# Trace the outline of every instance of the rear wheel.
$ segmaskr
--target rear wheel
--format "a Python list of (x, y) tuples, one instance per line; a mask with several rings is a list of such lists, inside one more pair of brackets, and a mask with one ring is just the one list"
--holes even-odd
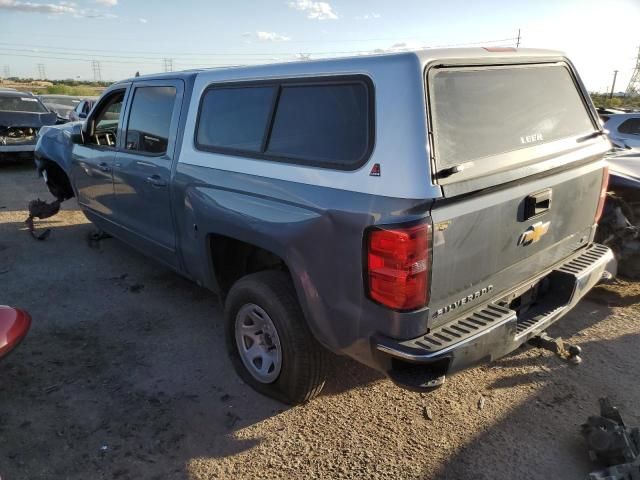
[(297, 404), (306, 402), (318, 395), (325, 383), (327, 353), (312, 335), (304, 319), (290, 277), (283, 271), (265, 271), (243, 277), (233, 285), (226, 300), (225, 324), (227, 347), (235, 369), (244, 381), (261, 393), (289, 404)]

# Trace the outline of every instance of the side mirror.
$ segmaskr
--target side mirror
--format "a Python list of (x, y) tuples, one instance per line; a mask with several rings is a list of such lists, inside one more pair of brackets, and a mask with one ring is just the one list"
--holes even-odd
[(87, 118), (87, 113), (83, 112), (80, 112), (78, 115), (79, 118), (83, 119)]
[(93, 119), (87, 119), (84, 125), (83, 131), (83, 135), (87, 138), (92, 138), (95, 134), (95, 120)]
[(71, 142), (75, 144), (84, 144), (84, 139), (82, 133), (72, 133), (70, 139), (71, 137)]
[(72, 143), (77, 144), (84, 144), (83, 126), (79, 124), (74, 124), (72, 128), (71, 135), (70, 134), (71, 141)]

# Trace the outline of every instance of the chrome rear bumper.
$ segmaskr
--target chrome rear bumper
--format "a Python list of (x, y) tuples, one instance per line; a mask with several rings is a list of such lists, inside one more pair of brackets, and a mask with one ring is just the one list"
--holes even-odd
[[(543, 331), (571, 310), (585, 294), (605, 276), (607, 272), (615, 275), (616, 264), (612, 251), (603, 245), (593, 244), (528, 283), (532, 284), (548, 277), (550, 284), (549, 291), (539, 303), (520, 315), (505, 305), (504, 299), (523, 289), (522, 285), (496, 299), (415, 339), (400, 341), (382, 337), (374, 338), (374, 348), (378, 354), (392, 358), (391, 365), (407, 365), (411, 368), (391, 368), (387, 373), (396, 383), (409, 388), (431, 388), (438, 385), (436, 378), (497, 359), (513, 351), (532, 337)], [(425, 366), (425, 379), (420, 380), (420, 365)], [(435, 371), (433, 365), (439, 365)], [(411, 374), (405, 375), (409, 369)]]

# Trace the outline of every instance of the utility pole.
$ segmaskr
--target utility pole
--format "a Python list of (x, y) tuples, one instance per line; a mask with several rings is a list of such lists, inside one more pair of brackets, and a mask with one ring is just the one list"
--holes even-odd
[(164, 72), (172, 72), (173, 70), (173, 58), (164, 58)]
[(38, 66), (37, 67), (39, 76), (39, 79), (43, 80), (46, 79), (45, 68), (44, 64), (40, 63), (36, 65)]
[(9, 65), (4, 65), (4, 78), (10, 78), (11, 74), (10, 73), (10, 69)]
[(519, 27), (518, 31), (516, 44), (516, 48), (519, 48), (521, 37), (521, 31)]
[(626, 90), (625, 92), (625, 96), (629, 96), (640, 95), (640, 47), (638, 47), (638, 53), (634, 70)]
[(609, 97), (609, 99), (612, 99), (614, 91), (616, 81), (618, 72), (618, 70), (614, 70), (614, 75), (611, 90)]
[(96, 60), (92, 60), (92, 68), (93, 72), (94, 80), (98, 82), (102, 80), (101, 73), (101, 69), (100, 62)]

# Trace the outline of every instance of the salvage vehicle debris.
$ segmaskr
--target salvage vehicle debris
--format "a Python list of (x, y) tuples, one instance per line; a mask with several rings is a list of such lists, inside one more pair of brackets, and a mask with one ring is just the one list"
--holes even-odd
[(609, 190), (596, 236), (596, 241), (610, 247), (613, 251), (618, 261), (618, 275), (634, 280), (640, 279), (640, 149), (615, 149), (607, 155), (610, 167), (610, 175)]
[(50, 236), (51, 230), (47, 228), (42, 234), (36, 234), (33, 220), (34, 218), (45, 219), (53, 216), (59, 212), (60, 208), (60, 201), (56, 200), (50, 203), (38, 199), (30, 201), (28, 206), (29, 216), (25, 221), (30, 232), (34, 239), (42, 241)]
[(41, 102), (38, 98), (29, 93), (7, 90), (0, 90), (0, 161), (11, 156), (19, 158), (32, 157), (36, 145), (38, 131), (42, 126), (59, 124), (57, 116), (54, 112), (50, 112)]
[(640, 480), (640, 429), (636, 427), (629, 427), (625, 424), (617, 407), (613, 406), (608, 398), (601, 398), (599, 402), (601, 415), (589, 417), (586, 423), (582, 425), (582, 433), (586, 440), (589, 448), (589, 453), (591, 460), (607, 467), (588, 474), (585, 480)]

